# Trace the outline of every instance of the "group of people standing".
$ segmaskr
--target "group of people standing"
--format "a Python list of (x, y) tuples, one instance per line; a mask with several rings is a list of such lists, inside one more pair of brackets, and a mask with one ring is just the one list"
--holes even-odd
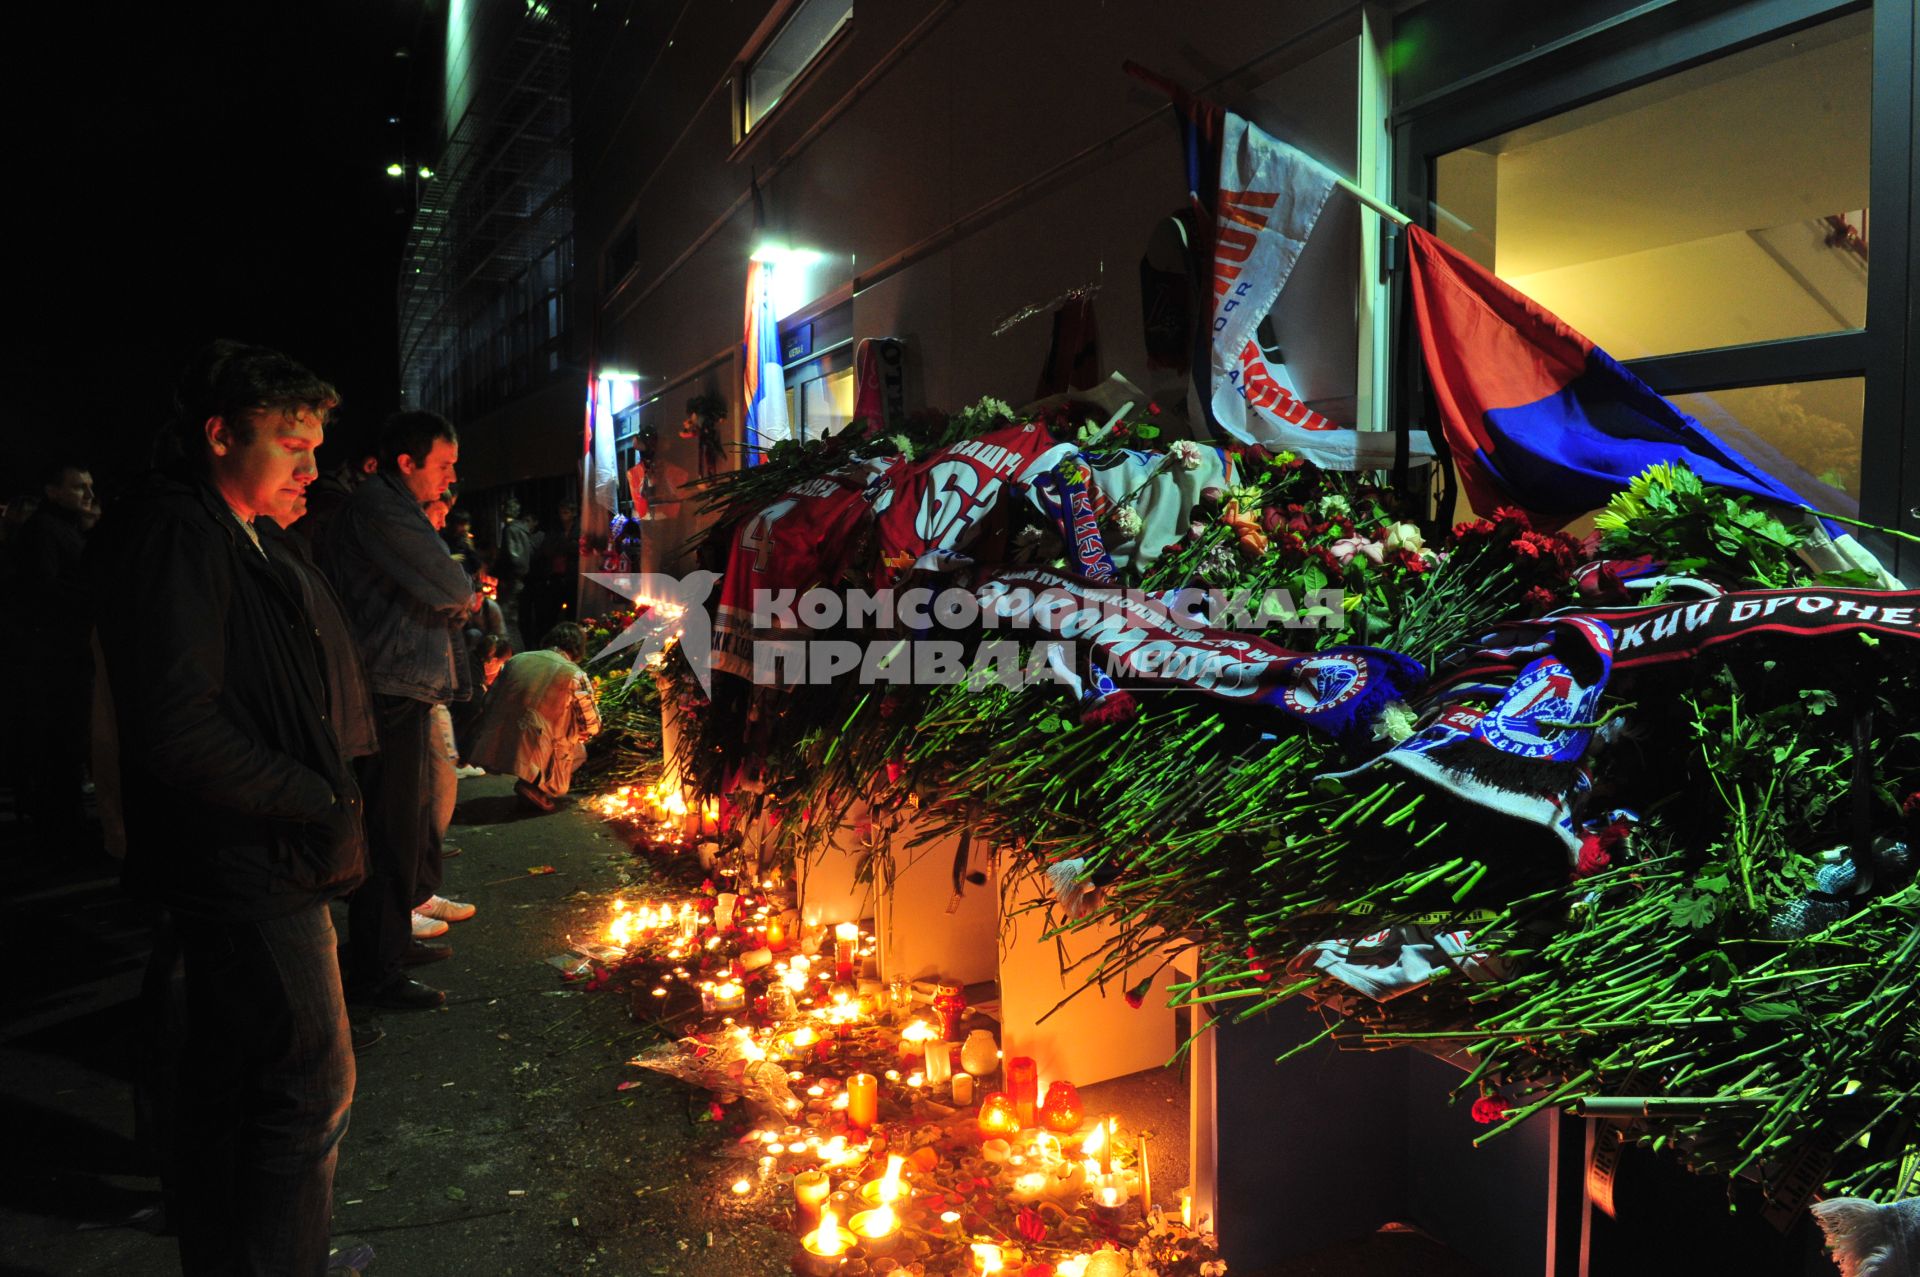
[[(96, 717), (95, 780), (123, 839), (127, 888), (166, 907), (148, 986), (159, 1041), (149, 1082), (168, 1213), (188, 1273), (321, 1274), (327, 1263), (333, 1169), (355, 1085), (355, 1051), (377, 1042), (379, 1029), (348, 1010), (438, 1008), (446, 996), (410, 971), (451, 951), (423, 937), (476, 911), (441, 894), (454, 767), (466, 761), (517, 775), (523, 799), (546, 811), (596, 726), (578, 626), (557, 626), (545, 649), (504, 660), (503, 643), (468, 641), (486, 598), (434, 525), (450, 505), (460, 446), (454, 425), (431, 412), (402, 412), (388, 421), (372, 472), (317, 487), (316, 453), (339, 395), (328, 383), (278, 351), (220, 341), (201, 353), (181, 379), (160, 465), (121, 499), (88, 539), (78, 615), (93, 618), (104, 725)], [(468, 705), (492, 673), (498, 689), (456, 748), (447, 708)], [(347, 942), (340, 950), (329, 905), (346, 900)]]

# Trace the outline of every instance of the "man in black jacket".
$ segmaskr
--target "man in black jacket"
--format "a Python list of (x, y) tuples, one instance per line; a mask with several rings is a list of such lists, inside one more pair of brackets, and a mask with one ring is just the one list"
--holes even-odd
[(387, 424), (379, 472), (356, 489), (316, 547), (316, 557), (340, 596), (363, 659), (373, 699), (381, 752), (361, 763), (360, 777), (367, 795), (368, 881), (350, 899), (348, 991), (355, 1004), (392, 1009), (429, 1009), (444, 1004), (444, 993), (405, 974), (410, 951), (424, 957), (448, 955), (449, 948), (413, 949), (412, 912), (435, 895), (442, 881), (438, 836), (432, 817), (430, 707), (469, 699), (472, 684), (460, 645), (463, 619), (472, 605), (472, 585), (422, 511), (423, 504), (447, 490), (455, 478), (458, 438), (447, 419), (428, 412), (399, 413)]
[(17, 611), (13, 619), (25, 639), (18, 657), (3, 675), (17, 684), (20, 722), (33, 725), (34, 745), (20, 751), (16, 793), (21, 810), (46, 850), (68, 850), (82, 830), (82, 766), (87, 754), (87, 729), (91, 690), (90, 612), (82, 561), (89, 517), (98, 513), (91, 474), (85, 466), (63, 461), (43, 473), (44, 501), (22, 526), (11, 548), (14, 591), (0, 604)]
[(363, 877), (365, 859), (359, 793), (330, 719), (324, 657), (297, 580), (264, 549), (255, 522), (287, 515), (315, 473), (314, 451), (337, 395), (326, 383), (278, 352), (221, 341), (201, 354), (182, 380), (172, 434), (176, 464), (150, 477), (103, 521), (87, 559), (119, 743), (128, 889), (169, 907), (183, 960), (187, 1025), (172, 1146), (165, 1158), (168, 1209), (187, 1273), (320, 1274), (326, 1269), (336, 1147), (347, 1125), (355, 1072), (328, 902), (350, 891)]

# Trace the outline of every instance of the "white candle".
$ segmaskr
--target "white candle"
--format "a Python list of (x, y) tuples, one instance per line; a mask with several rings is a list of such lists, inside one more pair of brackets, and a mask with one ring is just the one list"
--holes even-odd
[(960, 1106), (971, 1105), (974, 1097), (974, 1078), (966, 1072), (956, 1072), (951, 1077), (951, 1091), (953, 1102)]
[(952, 1076), (950, 1044), (942, 1040), (933, 1040), (925, 1044), (925, 1075), (928, 1086), (938, 1086), (949, 1082)]

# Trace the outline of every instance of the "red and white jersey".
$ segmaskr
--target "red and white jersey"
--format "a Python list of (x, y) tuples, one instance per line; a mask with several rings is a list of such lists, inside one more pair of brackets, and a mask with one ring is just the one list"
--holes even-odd
[(779, 500), (738, 524), (721, 586), (714, 634), (713, 669), (751, 679), (754, 604), (760, 592), (804, 591), (832, 580), (840, 571), (871, 508), (865, 494), (868, 485), (891, 470), (898, 458), (877, 458), (793, 486)]
[(896, 469), (873, 504), (881, 559), (875, 585), (888, 588), (899, 576), (915, 567), (936, 570), (996, 556), (1008, 525), (1003, 500), (1015, 494), (1037, 460), (1056, 446), (1044, 427), (1030, 423), (1013, 425), (941, 450), (914, 465)]

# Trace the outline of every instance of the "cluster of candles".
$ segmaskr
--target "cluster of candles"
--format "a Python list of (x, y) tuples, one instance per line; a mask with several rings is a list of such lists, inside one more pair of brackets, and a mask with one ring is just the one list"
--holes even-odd
[[(770, 1024), (751, 1028), (726, 1017), (720, 1025), (743, 1061), (780, 1061), (795, 1095), (788, 1108), (796, 1123), (803, 1108), (843, 1115), (843, 1134), (797, 1124), (754, 1131), (761, 1184), (789, 1168), (803, 1250), (798, 1266), (807, 1273), (836, 1274), (856, 1253), (871, 1257), (893, 1251), (904, 1227), (900, 1209), (911, 1193), (899, 1153), (887, 1156), (884, 1171), (835, 1199), (832, 1178), (873, 1161), (882, 1082), (965, 1110), (976, 1100), (976, 1079), (1000, 1078), (1004, 1089), (980, 1094), (977, 1124), (983, 1159), (1005, 1168), (1004, 1190), (1017, 1204), (1053, 1201), (1070, 1210), (1081, 1204), (1117, 1224), (1135, 1197), (1151, 1200), (1144, 1134), (1131, 1170), (1115, 1166), (1116, 1121), (1106, 1117), (1086, 1129), (1084, 1106), (1072, 1082), (1053, 1081), (1042, 1094), (1035, 1060), (1022, 1056), (1004, 1060), (991, 1032), (976, 1030), (957, 1043), (964, 1001), (956, 995), (935, 1001), (933, 1021), (908, 1017), (898, 1030), (896, 1069), (877, 1062), (841, 1078), (805, 1068), (825, 1043), (846, 1039), (856, 1026), (912, 1012), (908, 986), (877, 990), (857, 980), (875, 943), (858, 925), (808, 926), (764, 897), (721, 892), (713, 905), (716, 926), (739, 928), (761, 943), (704, 977), (679, 964), (662, 973), (652, 995), (664, 999), (673, 980), (694, 984), (709, 1015), (743, 1010), (747, 975), (765, 969)], [(698, 949), (702, 912), (692, 904), (616, 903), (606, 936), (623, 950), (650, 939), (660, 943), (672, 962), (688, 961)], [(953, 1245), (966, 1245), (975, 1274), (1010, 1273), (1008, 1247), (961, 1236), (959, 1213), (947, 1210), (938, 1219)], [(1118, 1277), (1126, 1271), (1119, 1252), (1101, 1251), (1054, 1260), (1056, 1277)], [(734, 1194), (752, 1193), (754, 1178), (733, 1182)]]

